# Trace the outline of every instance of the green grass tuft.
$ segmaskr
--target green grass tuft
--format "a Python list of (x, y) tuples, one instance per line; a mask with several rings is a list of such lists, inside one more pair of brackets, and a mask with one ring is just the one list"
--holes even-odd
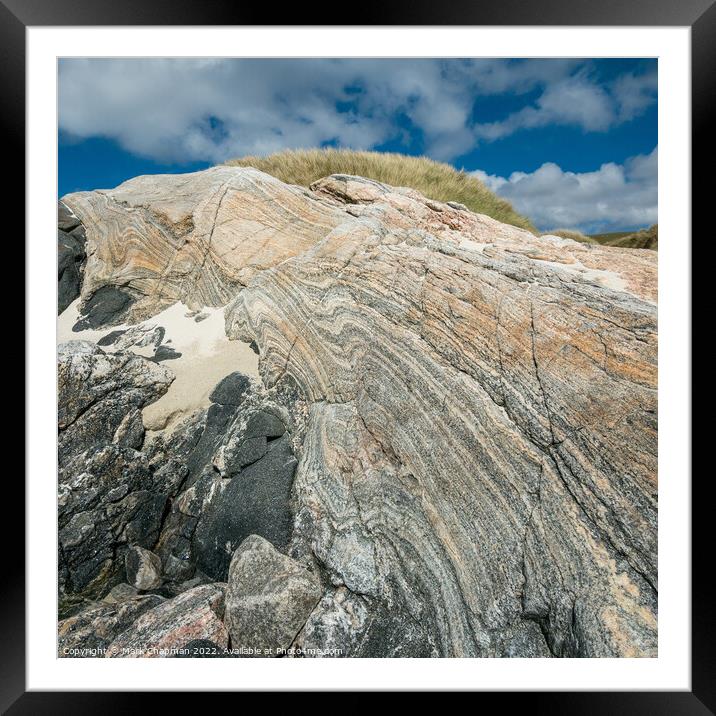
[(284, 182), (307, 187), (317, 180), (332, 174), (344, 174), (360, 176), (393, 186), (413, 188), (429, 198), (444, 202), (451, 201), (463, 204), (475, 212), (485, 214), (502, 222), (535, 232), (533, 225), (527, 218), (517, 213), (508, 201), (498, 197), (477, 178), (450, 166), (424, 157), (412, 157), (394, 153), (362, 152), (343, 149), (313, 149), (309, 150), (285, 150), (265, 157), (248, 156), (228, 161), (231, 166), (253, 167), (274, 176)]

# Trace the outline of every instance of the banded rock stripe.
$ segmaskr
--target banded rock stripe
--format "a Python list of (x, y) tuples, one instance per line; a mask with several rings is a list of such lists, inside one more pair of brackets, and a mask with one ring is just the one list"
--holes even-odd
[(216, 306), (233, 297), (225, 312), (228, 336), (254, 342), (260, 353), (260, 371), (267, 388), (290, 386), (304, 408), (292, 410), (299, 460), (293, 491), (295, 518), (292, 551), (316, 559), (337, 585), (417, 626), (429, 653), (445, 656), (654, 656), (657, 648), (657, 350), (656, 259), (653, 252), (596, 246), (548, 236), (539, 237), (464, 209), (356, 177), (334, 176), (315, 183), (309, 193), (252, 170), (224, 167), (190, 175), (133, 179), (112, 192), (71, 195), (63, 199), (87, 227), (88, 252), (83, 299), (103, 285), (129, 285), (137, 294), (136, 315), (176, 300)]
[(74, 193), (62, 199), (88, 229), (86, 271), (81, 293), (84, 304), (101, 287), (114, 286), (127, 290), (136, 302), (131, 309), (130, 320), (143, 320), (179, 300), (193, 308), (224, 305), (254, 274), (304, 250), (315, 242), (315, 236), (327, 232), (338, 220), (336, 212), (319, 202), (306, 202), (304, 189), (287, 186), (253, 170), (239, 171), (226, 167), (219, 167), (202, 172), (182, 175), (143, 176), (132, 179), (112, 190)]

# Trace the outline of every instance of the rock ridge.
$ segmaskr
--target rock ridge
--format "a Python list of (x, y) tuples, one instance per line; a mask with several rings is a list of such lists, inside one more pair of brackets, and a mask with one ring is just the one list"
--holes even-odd
[[(256, 347), (263, 386), (236, 379), (236, 400), (218, 385), (211, 407), (184, 422), (174, 433), (131, 447), (164, 482), (162, 516), (139, 546), (157, 554), (170, 592), (199, 573), (231, 587), (229, 563), (258, 533), (267, 544), (266, 571), (288, 558), (316, 576), (319, 592), (300, 590), (270, 602), (294, 615), (276, 642), (306, 651), (332, 647), (345, 656), (541, 656), (574, 657), (655, 656), (657, 652), (657, 349), (656, 262), (653, 252), (583, 244), (553, 236), (539, 237), (454, 205), (432, 201), (415, 192), (341, 174), (322, 179), (305, 191), (251, 169), (220, 167), (194, 174), (135, 178), (113, 190), (68, 195), (62, 201), (82, 223), (88, 240), (80, 300), (88, 317), (101, 291), (116, 290), (131, 298), (119, 313), (129, 323), (144, 319), (180, 300), (195, 309), (225, 305), (226, 334)], [(67, 459), (114, 438), (119, 428), (113, 406), (102, 428), (60, 440)], [(154, 396), (143, 366), (129, 371), (122, 420)], [(239, 627), (226, 628), (192, 632), (194, 637), (229, 646)], [(84, 403), (73, 395), (60, 412), (64, 435)], [(89, 347), (75, 348), (71, 362), (105, 361)]]

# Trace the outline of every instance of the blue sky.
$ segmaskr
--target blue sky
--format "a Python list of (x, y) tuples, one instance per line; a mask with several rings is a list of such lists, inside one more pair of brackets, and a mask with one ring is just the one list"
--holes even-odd
[(475, 174), (544, 230), (567, 226), (590, 232), (639, 228), (657, 221), (657, 60), (635, 59), (446, 60), (426, 59), (66, 59), (60, 61), (59, 134), (59, 193), (111, 187), (137, 174), (195, 171), (236, 156), (268, 153), (285, 148), (336, 146), (426, 155)]

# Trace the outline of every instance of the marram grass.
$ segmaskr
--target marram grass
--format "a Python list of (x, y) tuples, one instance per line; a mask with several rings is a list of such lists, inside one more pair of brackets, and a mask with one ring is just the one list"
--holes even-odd
[(592, 236), (595, 240), (604, 245), (614, 246), (624, 248), (640, 248), (658, 250), (658, 223), (645, 229), (634, 232), (620, 232), (596, 235)]
[(565, 229), (558, 229), (544, 233), (574, 240), (583, 243), (600, 244), (604, 246), (612, 246), (622, 248), (638, 248), (658, 250), (658, 225), (655, 224), (647, 228), (632, 232), (616, 232), (586, 235), (577, 230)]
[(576, 241), (582, 243), (590, 243), (597, 244), (597, 240), (577, 230), (565, 229), (556, 229), (551, 231), (545, 232), (541, 235), (552, 235)]
[(338, 149), (312, 149), (308, 150), (286, 150), (263, 157), (248, 156), (228, 161), (227, 165), (252, 167), (276, 177), (285, 183), (307, 186), (321, 178), (334, 174), (358, 175), (393, 186), (413, 188), (429, 198), (443, 202), (451, 201), (463, 204), (475, 212), (485, 214), (502, 222), (535, 232), (530, 220), (517, 213), (508, 201), (498, 197), (477, 178), (450, 166), (424, 157), (415, 157), (392, 153), (384, 153)]

